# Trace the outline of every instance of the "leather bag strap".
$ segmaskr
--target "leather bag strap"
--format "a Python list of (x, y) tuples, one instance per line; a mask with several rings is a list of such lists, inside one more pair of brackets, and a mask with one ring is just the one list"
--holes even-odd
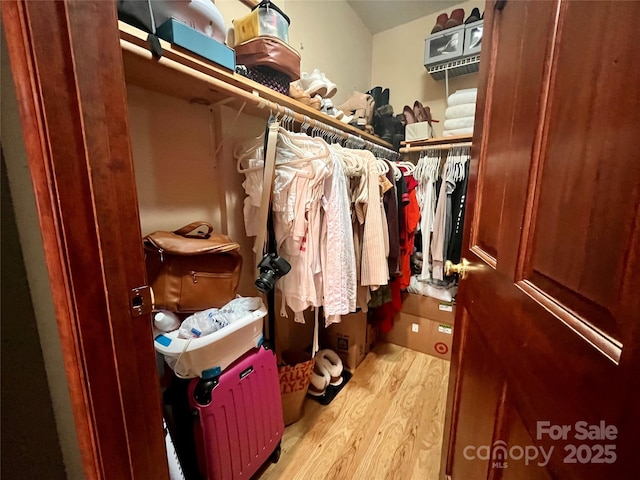
[(269, 124), (268, 130), (264, 164), (264, 169), (261, 204), (258, 214), (258, 226), (259, 228), (254, 245), (255, 261), (256, 266), (262, 258), (267, 229), (268, 215), (271, 202), (271, 197), (275, 173), (276, 153), (276, 148), (279, 125), (279, 122), (275, 121)]

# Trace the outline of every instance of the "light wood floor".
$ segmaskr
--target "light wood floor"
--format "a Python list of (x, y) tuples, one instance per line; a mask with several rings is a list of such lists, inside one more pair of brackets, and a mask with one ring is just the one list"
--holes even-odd
[(295, 479), (368, 480), (372, 479), (433, 480), (438, 479), (449, 367), (449, 362), (391, 344), (379, 343), (357, 369), (352, 378), (330, 405), (324, 406), (307, 398), (303, 418), (285, 429), (280, 462), (271, 465), (259, 476), (260, 480), (282, 479), (291, 480)]

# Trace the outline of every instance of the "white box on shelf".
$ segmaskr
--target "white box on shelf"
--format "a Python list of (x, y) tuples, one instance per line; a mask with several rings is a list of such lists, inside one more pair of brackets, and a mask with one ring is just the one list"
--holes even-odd
[(431, 125), (427, 122), (417, 122), (419, 123), (408, 124), (406, 125), (405, 134), (405, 141), (407, 142), (412, 141), (425, 140), (433, 137), (433, 129)]

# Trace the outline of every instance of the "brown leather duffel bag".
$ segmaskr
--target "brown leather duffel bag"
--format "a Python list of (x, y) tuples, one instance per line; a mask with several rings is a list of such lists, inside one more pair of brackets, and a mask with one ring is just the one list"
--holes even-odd
[(154, 294), (155, 309), (164, 309), (178, 313), (190, 313), (216, 307), (222, 307), (235, 297), (241, 275), (242, 258), (239, 252), (240, 246), (225, 235), (212, 233), (214, 228), (207, 222), (194, 222), (173, 232), (158, 231), (146, 236), (143, 240), (148, 278)]

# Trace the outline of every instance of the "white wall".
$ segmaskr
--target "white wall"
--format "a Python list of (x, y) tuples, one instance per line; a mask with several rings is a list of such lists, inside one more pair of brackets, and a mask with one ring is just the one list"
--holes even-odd
[(247, 238), (244, 227), (243, 204), (245, 194), (242, 184), (245, 175), (237, 173), (233, 150), (239, 143), (259, 136), (265, 130), (264, 120), (242, 114), (233, 124), (237, 112), (224, 106), (221, 110), (222, 124), (217, 130), (215, 114), (206, 106), (194, 104), (132, 85), (127, 85), (129, 121), (142, 235), (158, 230), (172, 231), (194, 221), (206, 221), (212, 224), (216, 232), (225, 233), (240, 244), (244, 261), (241, 282), (238, 293), (242, 295), (256, 295), (253, 280), (256, 271), (252, 251), (252, 238)]
[[(373, 36), (346, 1), (340, 0), (280, 0), (275, 3), (291, 18), (291, 25), (289, 29), (289, 43), (301, 56), (301, 71), (311, 72), (315, 67), (324, 72), (328, 78), (338, 86), (338, 91), (333, 99), (335, 105), (342, 103), (353, 90), (366, 91), (371, 88), (372, 55), (373, 49)], [(228, 27), (232, 27), (232, 20), (246, 15), (250, 10), (237, 0), (217, 0), (216, 4), (223, 16)]]
[[(379, 85), (390, 89), (390, 101), (395, 113), (401, 113), (405, 104), (413, 108), (414, 101), (418, 100), (424, 105), (430, 106), (433, 118), (442, 121), (433, 125), (437, 136), (441, 136), (446, 104), (445, 80), (435, 81), (424, 67), (424, 38), (429, 35), (438, 15), (444, 12), (449, 13), (455, 8), (463, 8), (465, 12), (465, 20), (474, 6), (484, 11), (484, 2), (477, 0), (471, 0), (374, 35), (373, 40), (373, 60), (371, 80), (372, 85)], [(477, 87), (478, 72), (453, 78), (449, 79), (449, 95), (460, 89)]]

